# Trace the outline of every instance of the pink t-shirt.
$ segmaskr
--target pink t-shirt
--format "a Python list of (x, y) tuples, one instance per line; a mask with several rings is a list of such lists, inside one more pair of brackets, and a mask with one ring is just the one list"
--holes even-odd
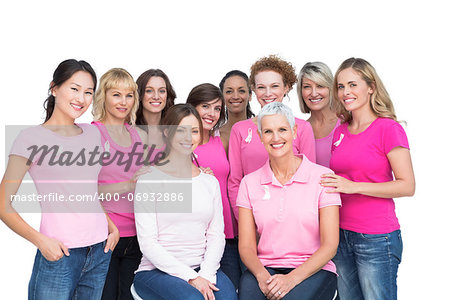
[(211, 136), (208, 143), (198, 146), (194, 151), (197, 160), (201, 167), (209, 167), (213, 172), (219, 182), (221, 194), (225, 227), (225, 234), (226, 238), (234, 238), (236, 234), (234, 222), (234, 218), (232, 214), (230, 203), (228, 199), (227, 186), (227, 182), (230, 169), (225, 150), (221, 141), (220, 136)]
[[(101, 166), (98, 162), (99, 154), (91, 160), (90, 152), (101, 153), (100, 134), (96, 128), (88, 124), (77, 124), (83, 131), (80, 135), (68, 137), (60, 135), (42, 126), (31, 127), (21, 131), (11, 149), (10, 154), (28, 158), (32, 163), (28, 171), (33, 180), (40, 198), (40, 204), (42, 213), (40, 227), (40, 232), (49, 237), (60, 240), (66, 247), (71, 248), (84, 247), (104, 241), (107, 237), (108, 231), (108, 226), (105, 214), (98, 199), (97, 181)], [(47, 154), (37, 149), (47, 146), (49, 150)], [(53, 146), (55, 150), (50, 150)], [(59, 200), (54, 201), (55, 197)]]
[(315, 139), (316, 155), (316, 163), (325, 167), (329, 168), (329, 164), (331, 156), (331, 147), (335, 129), (340, 126), (340, 119), (338, 119), (335, 126), (328, 136), (319, 139)]
[[(409, 149), (407, 137), (403, 127), (396, 121), (386, 118), (377, 118), (366, 130), (358, 134), (351, 134), (348, 130), (348, 122), (337, 128), (334, 134), (330, 167), (336, 174), (357, 182), (387, 182), (393, 180), (392, 170), (387, 155), (394, 147), (403, 147)], [(342, 207), (340, 211), (340, 228), (366, 234), (379, 234), (392, 232), (400, 228), (395, 212), (395, 205), (393, 199), (374, 197), (358, 194), (342, 194)]]
[[(101, 136), (101, 142), (103, 146), (103, 151), (110, 153), (110, 157), (102, 167), (98, 179), (99, 185), (105, 185), (117, 183), (130, 180), (136, 171), (138, 171), (143, 165), (138, 163), (138, 156), (134, 155), (131, 161), (129, 161), (129, 154), (131, 153), (144, 155), (144, 150), (143, 145), (140, 137), (136, 129), (125, 123), (125, 125), (131, 137), (132, 142), (130, 146), (124, 147), (115, 143), (109, 134), (105, 126), (100, 122), (91, 122), (99, 129)], [(118, 229), (121, 237), (128, 237), (136, 235), (133, 200), (134, 198), (134, 190), (117, 195), (112, 195), (110, 199), (102, 198), (102, 204), (105, 210)], [(143, 162), (145, 157), (140, 160)]]
[[(230, 134), (229, 149), (230, 175), (228, 181), (228, 194), (231, 205), (236, 218), (238, 217), (238, 210), (236, 206), (236, 200), (239, 187), (241, 181), (244, 176), (253, 172), (263, 166), (268, 159), (268, 154), (263, 145), (259, 137), (257, 130), (257, 125), (250, 119), (238, 122), (233, 126)], [(293, 143), (293, 149), (295, 155), (305, 154), (311, 162), (316, 162), (316, 157), (314, 135), (311, 125), (306, 121), (295, 118), (295, 122), (297, 126), (297, 136)]]
[[(339, 194), (325, 192), (325, 188), (320, 185), (321, 174), (333, 172), (329, 169), (311, 162), (302, 154), (303, 161), (289, 182), (283, 186), (278, 181), (271, 170), (269, 161), (260, 169), (244, 177), (241, 183), (237, 200), (237, 206), (251, 209), (255, 220), (257, 231), (260, 237), (257, 249), (257, 255), (263, 265), (268, 267), (287, 268), (296, 268), (312, 256), (320, 246), (319, 209), (328, 206), (341, 205)], [(331, 260), (322, 269), (336, 273), (336, 268)]]

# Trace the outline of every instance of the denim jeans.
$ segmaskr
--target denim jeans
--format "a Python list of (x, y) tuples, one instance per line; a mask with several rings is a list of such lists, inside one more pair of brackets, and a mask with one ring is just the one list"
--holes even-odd
[(108, 271), (102, 296), (102, 300), (113, 300), (117, 299), (124, 300), (133, 300), (130, 290), (134, 277), (134, 273), (137, 269), (140, 263), (142, 256), (136, 236), (129, 237), (121, 237), (112, 254), (111, 260)]
[(401, 261), (402, 250), (403, 248), (401, 234), (400, 230), (384, 234), (366, 234), (340, 229), (340, 240), (336, 255), (333, 260), (336, 265), (338, 274), (338, 289), (340, 300), (356, 300), (360, 299), (371, 300), (392, 300), (397, 299), (397, 286), (396, 282), (398, 267)]
[(239, 285), (240, 278), (243, 272), (241, 268), (241, 262), (238, 249), (238, 242), (237, 238), (233, 239), (226, 239), (226, 243), (224, 251), (223, 256), (220, 262), (220, 268), (228, 277), (232, 282), (236, 290), (238, 289)]
[[(141, 271), (135, 274), (134, 286), (138, 295), (145, 300), (160, 300), (164, 299), (173, 300), (204, 300), (203, 296), (196, 288), (192, 286), (186, 281), (178, 277), (172, 276), (157, 269), (149, 271)], [(233, 284), (225, 274), (219, 269), (217, 272), (217, 281), (216, 285), (219, 290), (220, 291), (214, 292), (215, 299), (220, 300), (237, 300), (237, 296)]]
[(103, 288), (111, 255), (111, 251), (104, 253), (104, 249), (106, 242), (104, 241), (91, 246), (69, 249), (70, 256), (64, 256), (57, 261), (49, 261), (44, 258), (38, 249), (37, 252), (28, 289), (29, 300), (41, 300), (56, 299), (60, 300), (69, 299), (81, 299), (92, 300), (101, 298)]
[[(329, 300), (333, 299), (336, 289), (337, 283), (336, 274), (325, 270), (320, 270), (297, 285), (287, 294), (282, 298), (285, 300), (293, 299), (312, 300), (310, 299), (319, 300)], [(247, 269), (241, 277), (239, 292), (239, 299), (244, 300), (265, 300), (266, 298), (259, 287), (258, 282), (253, 274)], [(266, 267), (267, 271), (272, 275), (279, 274), (287, 274), (293, 270), (292, 268), (274, 268)]]

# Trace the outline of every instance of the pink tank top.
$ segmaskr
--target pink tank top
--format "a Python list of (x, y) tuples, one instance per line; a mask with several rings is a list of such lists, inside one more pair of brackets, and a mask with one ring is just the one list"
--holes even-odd
[[(138, 154), (142, 154), (140, 161), (143, 162), (145, 157), (143, 157), (144, 149), (140, 136), (135, 128), (126, 123), (125, 125), (131, 137), (132, 142), (130, 146), (126, 147), (121, 146), (114, 142), (104, 125), (99, 122), (92, 122), (99, 130), (101, 134), (101, 141), (104, 151), (110, 153), (109, 159), (105, 159), (102, 168), (98, 177), (99, 185), (103, 185), (117, 183), (129, 180), (143, 165), (138, 163), (139, 158)], [(113, 194), (109, 197), (103, 197), (102, 202), (103, 207), (119, 230), (121, 237), (135, 236), (136, 234), (133, 199), (134, 199), (134, 190), (121, 194)], [(129, 153), (136, 153), (130, 158)]]

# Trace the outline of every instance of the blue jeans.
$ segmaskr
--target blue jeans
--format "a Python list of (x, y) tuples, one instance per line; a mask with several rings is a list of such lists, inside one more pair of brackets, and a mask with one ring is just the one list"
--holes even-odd
[(220, 262), (220, 268), (227, 276), (232, 282), (236, 290), (237, 290), (239, 286), (240, 278), (243, 272), (241, 268), (241, 262), (238, 249), (238, 242), (237, 238), (233, 239), (226, 239), (226, 243), (224, 251), (223, 256)]
[(333, 260), (336, 265), (338, 274), (338, 289), (340, 300), (345, 300), (349, 299), (354, 300), (362, 299), (369, 300), (392, 300), (397, 299), (397, 286), (396, 282), (398, 267), (401, 261), (402, 250), (403, 248), (401, 234), (400, 230), (384, 234), (366, 234), (340, 229), (340, 240), (336, 255)]
[(108, 271), (103, 291), (102, 298), (104, 300), (112, 300), (116, 299), (125, 300), (133, 300), (130, 290), (134, 277), (134, 273), (137, 269), (140, 263), (142, 256), (136, 236), (132, 236), (130, 237), (121, 237), (112, 254), (111, 260)]
[(44, 258), (38, 249), (37, 252), (28, 289), (28, 296), (29, 300), (41, 300), (56, 299), (60, 300), (69, 299), (84, 299), (88, 300), (101, 298), (103, 288), (111, 255), (111, 251), (104, 253), (105, 241), (89, 246), (69, 249), (70, 256), (64, 256), (57, 261), (49, 261)]
[[(325, 270), (320, 270), (297, 285), (287, 294), (282, 298), (285, 300), (294, 299), (311, 300), (309, 299), (320, 300), (332, 300), (335, 293), (337, 284), (336, 281), (336, 274)], [(260, 289), (256, 277), (247, 269), (241, 277), (239, 292), (239, 299), (244, 300), (265, 300), (266, 298)], [(271, 275), (280, 274), (287, 274), (293, 270), (292, 268), (275, 268), (265, 267)]]
[[(159, 300), (163, 299), (176, 300), (204, 300), (203, 295), (186, 281), (178, 277), (172, 276), (157, 269), (149, 271), (141, 271), (135, 274), (134, 286), (138, 295), (145, 300)], [(215, 299), (220, 300), (237, 300), (237, 296), (233, 284), (225, 274), (219, 269), (217, 272), (217, 281), (216, 285), (219, 290), (218, 292), (214, 292)]]

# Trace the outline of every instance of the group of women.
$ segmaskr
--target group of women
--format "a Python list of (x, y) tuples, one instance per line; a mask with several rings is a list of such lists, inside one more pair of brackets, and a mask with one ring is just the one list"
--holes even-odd
[[(396, 278), (402, 252), (402, 241), (393, 198), (413, 195), (415, 187), (414, 175), (405, 131), (396, 118), (392, 102), (374, 68), (365, 59), (349, 58), (342, 63), (334, 76), (323, 62), (306, 63), (297, 76), (291, 63), (272, 55), (260, 59), (252, 65), (249, 76), (238, 70), (229, 71), (217, 86), (206, 82), (191, 89), (185, 104), (175, 104), (176, 93), (167, 75), (159, 69), (146, 70), (136, 81), (125, 69), (113, 68), (102, 76), (97, 90), (96, 74), (88, 62), (70, 59), (62, 62), (55, 70), (45, 105), (47, 115), (44, 124), (23, 130), (13, 144), (1, 186), (0, 217), (5, 224), (38, 248), (29, 287), (29, 299), (133, 299), (132, 290), (143, 299), (301, 299), (358, 299), (396, 299)], [(17, 192), (27, 171), (31, 175), (39, 194), (59, 193), (67, 197), (71, 195), (100, 195), (88, 204), (66, 201), (57, 204), (43, 201), (40, 231), (36, 231), (21, 218), (10, 201)], [(100, 148), (102, 159), (110, 159), (110, 163), (87, 163), (83, 161), (62, 165), (51, 164), (45, 152), (29, 154), (32, 146), (57, 146), (59, 158), (70, 153), (90, 153)], [(137, 201), (162, 189), (174, 190), (174, 182), (190, 182), (190, 211), (178, 210), (165, 201)], [(307, 121), (296, 118), (283, 100), (296, 83), (301, 111), (311, 115)], [(93, 102), (93, 125), (74, 123)], [(257, 117), (251, 110), (249, 103), (253, 95), (262, 107)], [(115, 157), (130, 158), (126, 161), (112, 162)]]

